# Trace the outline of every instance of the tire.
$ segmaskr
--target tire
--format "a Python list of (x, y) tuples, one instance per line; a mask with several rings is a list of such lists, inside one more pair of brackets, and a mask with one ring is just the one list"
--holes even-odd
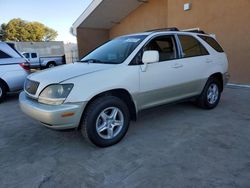
[(220, 81), (216, 78), (210, 78), (207, 82), (201, 94), (197, 99), (197, 102), (196, 102), (198, 106), (204, 109), (211, 109), (215, 108), (218, 104), (220, 100), (222, 89), (222, 87)]
[[(116, 97), (112, 96), (105, 96), (97, 99), (90, 104), (83, 115), (83, 117), (80, 126), (81, 132), (85, 139), (89, 141), (95, 145), (99, 147), (107, 147), (118, 143), (125, 135), (129, 127), (130, 119), (130, 115), (129, 110), (126, 104), (120, 99)], [(112, 114), (114, 115), (112, 118)]]
[(56, 64), (52, 62), (51, 62), (47, 64), (46, 67), (47, 68), (52, 68), (56, 66)]
[(6, 96), (7, 90), (7, 89), (4, 83), (0, 81), (0, 102), (2, 102)]

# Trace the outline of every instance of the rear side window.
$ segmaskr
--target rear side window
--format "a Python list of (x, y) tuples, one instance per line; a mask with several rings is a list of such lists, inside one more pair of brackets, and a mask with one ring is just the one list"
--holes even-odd
[(224, 52), (224, 51), (217, 41), (213, 38), (211, 37), (199, 35), (199, 37), (209, 44), (212, 48), (218, 52)]
[(37, 54), (35, 53), (31, 53), (31, 58), (37, 58)]
[(208, 51), (206, 49), (198, 40), (191, 36), (187, 35), (180, 35), (178, 36), (182, 47), (183, 53), (183, 57), (185, 58), (198, 56), (209, 55)]
[(9, 58), (11, 58), (11, 56), (0, 50), (0, 59)]

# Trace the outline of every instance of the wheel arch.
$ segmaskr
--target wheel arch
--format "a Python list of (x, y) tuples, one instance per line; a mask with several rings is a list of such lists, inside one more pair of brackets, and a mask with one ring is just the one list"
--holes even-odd
[(5, 82), (1, 77), (0, 79), (0, 83), (4, 84), (5, 88), (6, 87), (8, 93), (10, 90), (10, 89), (7, 83), (8, 82)]
[(220, 72), (215, 72), (217, 73), (213, 73), (208, 79), (208, 80), (214, 78), (218, 79), (220, 83), (220, 84), (221, 88), (220, 86), (221, 92), (224, 90), (223, 78), (223, 74)]
[(46, 64), (47, 67), (49, 64), (53, 64), (56, 65), (56, 62), (54, 61), (48, 61)]
[(117, 97), (125, 102), (126, 103), (129, 109), (130, 115), (132, 120), (136, 120), (137, 118), (137, 111), (136, 106), (132, 97), (129, 92), (125, 89), (119, 88), (121, 89), (114, 89), (106, 91), (105, 91), (94, 96), (88, 101), (82, 115), (83, 116), (86, 111), (86, 110), (91, 103), (98, 98), (105, 96), (113, 96)]

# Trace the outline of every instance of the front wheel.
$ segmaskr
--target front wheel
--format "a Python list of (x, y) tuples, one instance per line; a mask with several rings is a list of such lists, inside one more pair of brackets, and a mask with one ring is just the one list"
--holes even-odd
[(215, 108), (218, 104), (220, 100), (222, 90), (221, 87), (222, 87), (221, 84), (217, 78), (210, 78), (207, 82), (200, 96), (198, 97), (197, 102), (198, 106), (205, 109), (211, 109)]
[(97, 146), (102, 147), (107, 147), (115, 144), (119, 142), (125, 135), (129, 127), (130, 119), (129, 111), (127, 105), (120, 99), (116, 97), (112, 96), (105, 96), (97, 99), (89, 105), (84, 114), (83, 119), (81, 123), (81, 131), (83, 136), (88, 140)]

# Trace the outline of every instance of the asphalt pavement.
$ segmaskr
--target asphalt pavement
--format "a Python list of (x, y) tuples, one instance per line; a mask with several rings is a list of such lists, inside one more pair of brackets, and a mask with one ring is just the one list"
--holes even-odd
[(132, 122), (125, 138), (117, 145), (107, 148), (98, 148), (86, 142), (77, 130), (61, 131), (50, 130), (41, 125), (36, 121), (31, 119), (21, 112), (18, 103), (18, 94), (9, 95), (5, 102), (0, 104), (0, 187), (6, 188), (11, 187), (21, 188), (52, 187), (69, 188), (78, 187), (98, 187), (105, 188), (132, 187), (197, 188), (250, 188), (250, 89), (236, 88), (225, 88), (220, 104), (216, 109), (207, 111), (199, 108), (188, 102), (169, 106), (163, 106), (144, 111), (137, 122)]

